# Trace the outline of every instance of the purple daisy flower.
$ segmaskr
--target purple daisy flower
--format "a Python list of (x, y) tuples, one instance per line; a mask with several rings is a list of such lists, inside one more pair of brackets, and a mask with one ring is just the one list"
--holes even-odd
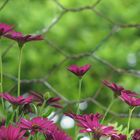
[(137, 96), (137, 93), (133, 92), (129, 90), (124, 89), (123, 87), (118, 85), (114, 83), (112, 83), (108, 81), (104, 80), (103, 83), (106, 87), (110, 88), (117, 96), (120, 96), (122, 91), (125, 91), (128, 95), (133, 96)]
[(46, 134), (46, 140), (72, 140), (65, 132), (58, 130), (56, 130), (52, 132), (51, 133), (50, 135)]
[[(62, 107), (59, 103), (59, 101), (62, 99), (58, 97), (52, 97), (47, 99), (46, 100), (46, 105), (52, 106), (56, 108), (62, 108)], [(30, 91), (29, 95), (30, 93), (33, 98), (33, 100), (35, 103), (36, 101), (38, 105), (42, 105), (44, 103), (45, 99), (42, 95), (36, 92), (32, 91)]]
[(58, 102), (62, 99), (58, 97), (53, 97), (49, 98), (46, 102), (46, 104), (47, 104), (56, 108), (62, 108), (62, 107)]
[(134, 95), (133, 97), (131, 94), (131, 96), (127, 93), (128, 92), (124, 90), (124, 91), (121, 92), (121, 97), (120, 95), (121, 100), (125, 102), (130, 106), (140, 106), (140, 98), (138, 98)]
[(127, 136), (122, 134), (117, 135), (119, 136), (111, 136), (111, 140), (127, 140)]
[(30, 130), (32, 135), (33, 135), (38, 132), (44, 133), (49, 132), (51, 132), (51, 130), (54, 130), (58, 128), (53, 124), (54, 123), (46, 118), (38, 117), (36, 117), (31, 120), (29, 120), (22, 118), (20, 121), (19, 127), (23, 130)]
[(7, 34), (8, 32), (12, 31), (13, 27), (4, 23), (0, 23), (0, 37)]
[(83, 129), (80, 130), (81, 134), (82, 133), (92, 132), (93, 133), (93, 137), (97, 139), (98, 139), (102, 136), (117, 136), (116, 129), (115, 131), (113, 126), (105, 126), (99, 123), (100, 118), (101, 120), (102, 115), (101, 115), (97, 113), (98, 114), (92, 114), (86, 115), (88, 114), (82, 115), (70, 114), (66, 114), (69, 116), (73, 118), (78, 124), (78, 126), (82, 127)]
[(140, 129), (136, 129), (134, 132), (134, 134), (133, 134), (131, 139), (134, 140), (140, 140)]
[(108, 81), (104, 80), (103, 83), (103, 84), (109, 88), (115, 93), (118, 95), (121, 95), (121, 91), (125, 89), (123, 87), (118, 85), (114, 83), (112, 83)]
[(21, 48), (25, 43), (32, 41), (36, 41), (43, 40), (43, 37), (40, 35), (24, 35), (20, 32), (17, 32), (13, 31), (9, 33), (4, 36), (6, 37), (13, 40), (17, 41), (17, 42)]
[(0, 97), (4, 99), (14, 105), (26, 105), (32, 103), (32, 98), (33, 100), (32, 96), (29, 96), (26, 98), (22, 96), (16, 97), (12, 96), (8, 93), (2, 93), (1, 95), (0, 93)]
[(85, 65), (80, 67), (76, 65), (72, 65), (68, 67), (68, 70), (77, 76), (81, 78), (90, 68), (92, 66), (88, 64)]
[(21, 129), (12, 125), (8, 126), (7, 128), (4, 126), (3, 125), (0, 129), (0, 140), (26, 140), (26, 138), (24, 138), (25, 131), (21, 131)]

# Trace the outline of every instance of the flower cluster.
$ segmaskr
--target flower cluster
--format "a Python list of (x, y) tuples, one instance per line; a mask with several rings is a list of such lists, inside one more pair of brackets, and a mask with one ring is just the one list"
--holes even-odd
[(71, 140), (71, 138), (62, 131), (51, 121), (46, 118), (38, 117), (37, 117), (30, 120), (24, 119), (22, 118), (18, 124), (15, 125), (17, 126), (11, 125), (7, 126), (9, 127), (3, 126), (1, 126), (0, 131), (0, 140), (27, 140), (29, 136), (30, 135), (26, 135), (30, 133), (34, 136), (38, 133), (41, 133), (46, 139), (47, 140)]
[[(18, 96), (14, 96), (8, 92), (4, 92), (0, 93), (0, 97), (5, 117), (6, 118), (1, 118), (2, 122), (0, 124), (0, 140), (30, 140), (34, 139), (39, 140), (73, 140), (63, 131), (48, 117), (50, 114), (50, 110), (58, 109), (62, 111), (62, 105), (60, 103), (61, 97), (49, 97), (34, 91), (29, 91), (28, 94), (20, 93), (20, 74), (22, 49), (26, 42), (43, 40), (42, 35), (24, 35), (21, 33), (14, 30), (13, 26), (8, 25), (4, 23), (0, 23), (0, 38), (3, 37), (16, 41), (18, 45), (20, 52), (18, 72), (18, 86), (17, 90)], [(80, 131), (77, 133), (76, 129), (75, 138), (80, 133), (85, 133), (89, 134), (90, 138), (95, 140), (99, 140), (103, 137), (107, 137), (111, 140), (125, 140), (129, 139), (136, 140), (140, 140), (140, 129), (136, 129), (132, 135), (129, 131), (130, 121), (132, 113), (135, 107), (140, 106), (140, 99), (137, 93), (130, 90), (128, 90), (123, 87), (105, 80), (103, 84), (114, 92), (115, 97), (117, 97), (129, 105), (133, 107), (132, 110), (130, 109), (128, 124), (127, 129), (127, 135), (120, 132), (113, 126), (108, 124), (104, 124), (103, 121), (107, 113), (109, 112), (110, 106), (108, 108), (104, 116), (99, 113), (93, 114), (80, 114), (79, 105), (78, 105), (76, 114), (74, 113), (64, 113), (68, 116), (75, 120)], [(91, 66), (90, 63), (82, 66), (72, 65), (67, 68), (68, 70), (79, 78), (79, 96), (78, 94), (79, 100), (78, 101), (80, 105), (81, 100), (80, 99), (83, 76), (90, 70)], [(0, 85), (3, 86), (2, 81), (2, 71), (1, 73), (1, 81)]]
[(26, 140), (25, 136), (24, 138), (25, 131), (23, 131), (19, 128), (21, 127), (16, 127), (12, 125), (7, 126), (9, 127), (2, 126), (0, 129), (0, 140)]

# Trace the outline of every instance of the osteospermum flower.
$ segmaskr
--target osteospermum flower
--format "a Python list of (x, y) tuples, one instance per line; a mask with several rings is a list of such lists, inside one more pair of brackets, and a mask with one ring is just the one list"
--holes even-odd
[(47, 133), (46, 138), (46, 140), (73, 140), (67, 135), (66, 134), (66, 133), (62, 131), (58, 130), (56, 130), (50, 133), (52, 134), (48, 135)]
[(17, 127), (11, 125), (6, 128), (5, 126), (2, 126), (0, 129), (0, 140), (26, 140), (26, 138), (24, 138), (25, 131), (21, 131), (21, 129)]
[(32, 101), (32, 96), (29, 96), (26, 98), (22, 96), (16, 97), (12, 96), (8, 93), (2, 93), (4, 94), (0, 94), (0, 97), (4, 99), (14, 105), (26, 105), (31, 103)]
[(82, 133), (90, 132), (93, 133), (93, 137), (97, 139), (98, 139), (102, 136), (117, 136), (116, 129), (115, 131), (113, 126), (105, 126), (100, 124), (99, 121), (101, 117), (101, 115), (97, 113), (98, 114), (92, 114), (86, 115), (88, 114), (83, 115), (69, 114), (67, 115), (73, 118), (78, 124), (78, 126), (82, 127), (83, 129), (80, 130), (81, 134)]
[(50, 98), (46, 101), (46, 105), (47, 104), (56, 108), (62, 108), (62, 107), (59, 103), (59, 101), (62, 99), (58, 97), (52, 97)]
[(42, 94), (41, 96), (41, 94), (34, 91), (30, 91), (29, 94), (33, 97), (33, 101), (37, 103), (38, 105), (42, 105), (44, 102), (44, 98)]
[(91, 65), (87, 64), (85, 65), (80, 67), (76, 65), (72, 65), (68, 67), (68, 70), (74, 74), (79, 77), (81, 77), (90, 69)]
[(62, 99), (58, 97), (52, 97), (45, 100), (45, 98), (40, 94), (33, 91), (30, 91), (31, 96), (33, 97), (33, 101), (37, 102), (38, 105), (42, 105), (44, 102), (45, 101), (46, 101), (46, 105), (52, 106), (58, 108), (62, 108), (62, 107), (59, 103), (59, 101)]
[(9, 32), (13, 29), (13, 27), (4, 23), (0, 23), (0, 37), (7, 34)]
[(92, 113), (87, 115), (87, 114), (82, 115), (78, 115), (73, 113), (66, 113), (64, 114), (76, 120), (81, 119), (86, 121), (87, 117), (91, 119), (92, 120), (95, 118), (99, 119), (98, 120), (102, 118), (102, 115), (98, 113), (94, 114), (92, 114)]
[(43, 40), (43, 37), (40, 35), (23, 35), (22, 33), (13, 31), (9, 33), (4, 36), (10, 39), (17, 41), (17, 42), (21, 48), (26, 42), (32, 41), (36, 41)]
[(32, 135), (33, 134), (34, 134), (38, 132), (45, 133), (49, 131), (50, 133), (50, 130), (54, 130), (58, 128), (53, 124), (54, 123), (46, 118), (38, 117), (36, 117), (31, 120), (23, 119), (23, 117), (20, 121), (19, 127), (23, 130), (30, 130)]
[(104, 80), (103, 83), (103, 84), (109, 88), (115, 93), (118, 95), (121, 95), (121, 91), (125, 89), (123, 87), (118, 85), (114, 83), (112, 83), (108, 81)]
[(121, 97), (121, 100), (125, 102), (130, 106), (140, 106), (140, 98), (138, 98), (135, 96), (129, 96), (131, 95), (127, 94), (127, 91), (122, 91), (121, 94), (120, 99)]
[(127, 140), (127, 136), (122, 134), (120, 134), (116, 136), (112, 136), (111, 139), (112, 140)]
[(140, 140), (140, 129), (136, 129), (134, 132), (134, 134), (132, 136), (131, 140)]
[(103, 83), (106, 87), (110, 88), (117, 96), (120, 96), (122, 91), (125, 91), (128, 95), (132, 96), (136, 96), (137, 94), (136, 93), (129, 90), (124, 89), (123, 87), (118, 85), (114, 83), (112, 83), (108, 81), (104, 80)]

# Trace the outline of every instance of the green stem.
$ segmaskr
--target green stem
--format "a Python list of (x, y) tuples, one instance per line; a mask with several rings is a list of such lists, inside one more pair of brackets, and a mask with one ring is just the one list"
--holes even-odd
[[(3, 90), (3, 67), (2, 60), (2, 56), (0, 54), (0, 91), (2, 94)], [(3, 98), (1, 98), (3, 110), (5, 107)]]
[(38, 140), (38, 133), (36, 133), (35, 136), (35, 140)]
[[(82, 78), (80, 78), (79, 81), (78, 95), (78, 104), (76, 114), (80, 114), (80, 109), (79, 108), (81, 96), (81, 92), (82, 82)], [(76, 127), (75, 125), (75, 140), (77, 139), (78, 129), (77, 125)]]
[(93, 133), (91, 131), (89, 134), (91, 140), (93, 139)]
[(15, 122), (20, 122), (20, 121), (24, 114), (24, 112), (23, 110), (19, 116), (19, 109), (18, 107), (17, 116), (17, 121)]
[(129, 140), (129, 131), (130, 125), (132, 114), (135, 108), (134, 106), (132, 109), (129, 109), (129, 116), (127, 126), (127, 134)]
[(17, 123), (19, 119), (18, 120), (19, 114), (19, 107), (17, 105), (15, 112), (15, 117)]
[(39, 113), (38, 109), (35, 104), (32, 104), (33, 109), (34, 108), (36, 116), (37, 115), (39, 115)]
[[(42, 105), (40, 109), (38, 114), (41, 116), (43, 113), (44, 108), (46, 104), (46, 101), (48, 100), (45, 100)], [(47, 107), (46, 106), (46, 108), (47, 108)]]
[(19, 58), (18, 71), (18, 96), (20, 96), (20, 80), (21, 72), (21, 68), (22, 54), (22, 48), (20, 48), (19, 53)]
[(77, 109), (76, 114), (80, 114), (80, 109), (79, 109), (81, 97), (81, 92), (82, 82), (82, 78), (79, 79), (79, 83), (78, 96), (78, 105)]
[(113, 97), (107, 109), (101, 122), (102, 123), (103, 123), (107, 115), (115, 101), (114, 97)]
[(28, 140), (32, 140), (33, 138), (33, 136), (31, 135), (29, 135)]

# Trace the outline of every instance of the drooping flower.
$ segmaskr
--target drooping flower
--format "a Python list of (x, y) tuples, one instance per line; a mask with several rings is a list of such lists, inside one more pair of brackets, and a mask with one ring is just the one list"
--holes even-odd
[(49, 130), (54, 130), (58, 128), (53, 124), (54, 123), (46, 118), (38, 117), (36, 117), (31, 120), (29, 120), (22, 118), (20, 121), (19, 127), (23, 130), (30, 130), (32, 135), (33, 134), (34, 134), (38, 132), (45, 133), (51, 131)]
[(110, 82), (105, 80), (104, 79), (103, 84), (109, 88), (118, 95), (121, 95), (121, 91), (125, 89), (123, 87), (118, 85), (114, 83), (110, 83)]
[(8, 93), (2, 93), (1, 95), (0, 93), (0, 97), (4, 99), (14, 105), (26, 105), (32, 103), (32, 98), (33, 100), (32, 96), (29, 96), (26, 98), (22, 96), (16, 97), (12, 96)]
[(19, 47), (23, 47), (24, 44), (31, 41), (36, 41), (43, 40), (43, 37), (40, 35), (24, 35), (20, 32), (17, 32), (13, 31), (9, 33), (4, 36), (6, 37), (13, 40), (17, 41), (17, 42), (19, 46)]
[(122, 91), (125, 91), (128, 95), (132, 96), (136, 96), (137, 94), (136, 93), (129, 90), (124, 89), (123, 87), (118, 85), (114, 83), (112, 83), (106, 80), (104, 80), (103, 83), (106, 87), (110, 88), (117, 96), (120, 96)]
[(134, 134), (132, 136), (131, 140), (140, 140), (140, 129), (136, 129), (134, 132)]
[(44, 98), (42, 94), (41, 96), (41, 94), (34, 91), (30, 91), (29, 94), (33, 97), (33, 101), (37, 103), (38, 105), (42, 105), (44, 102)]
[(72, 140), (65, 132), (58, 130), (56, 130), (50, 133), (51, 134), (46, 134), (46, 140)]
[(127, 140), (127, 136), (122, 134), (117, 135), (119, 136), (111, 136), (111, 140)]
[(0, 23), (0, 37), (7, 34), (8, 32), (12, 31), (13, 27), (4, 23)]
[(126, 92), (125, 90), (121, 92), (121, 97), (120, 95), (121, 100), (125, 102), (130, 106), (140, 106), (140, 98), (139, 98), (135, 96), (129, 96), (131, 95), (127, 94), (127, 90)]
[(18, 127), (16, 127), (12, 125), (8, 126), (7, 128), (4, 126), (3, 125), (0, 129), (0, 140), (26, 140), (26, 138), (24, 138), (25, 131), (20, 131), (22, 130)]
[(90, 68), (92, 66), (88, 64), (85, 65), (80, 67), (76, 65), (72, 65), (68, 67), (68, 70), (77, 76), (81, 78)]
[(32, 91), (30, 91), (29, 95), (30, 93), (33, 98), (33, 101), (37, 102), (38, 105), (42, 105), (45, 101), (46, 103), (46, 105), (52, 106), (58, 108), (62, 108), (62, 107), (59, 103), (59, 101), (62, 99), (58, 97), (53, 97), (46, 99), (40, 94), (36, 92)]
[(53, 97), (49, 98), (46, 102), (46, 104), (52, 106), (56, 108), (62, 108), (62, 107), (58, 102), (62, 99), (58, 97)]
[(98, 139), (102, 136), (117, 136), (116, 129), (115, 131), (113, 126), (107, 126), (100, 124), (99, 119), (100, 121), (101, 115), (97, 113), (98, 114), (91, 114), (87, 115), (89, 114), (82, 115), (70, 114), (66, 114), (69, 116), (73, 118), (78, 124), (78, 126), (82, 127), (83, 129), (80, 130), (81, 134), (82, 133), (90, 132), (93, 133), (94, 138)]

